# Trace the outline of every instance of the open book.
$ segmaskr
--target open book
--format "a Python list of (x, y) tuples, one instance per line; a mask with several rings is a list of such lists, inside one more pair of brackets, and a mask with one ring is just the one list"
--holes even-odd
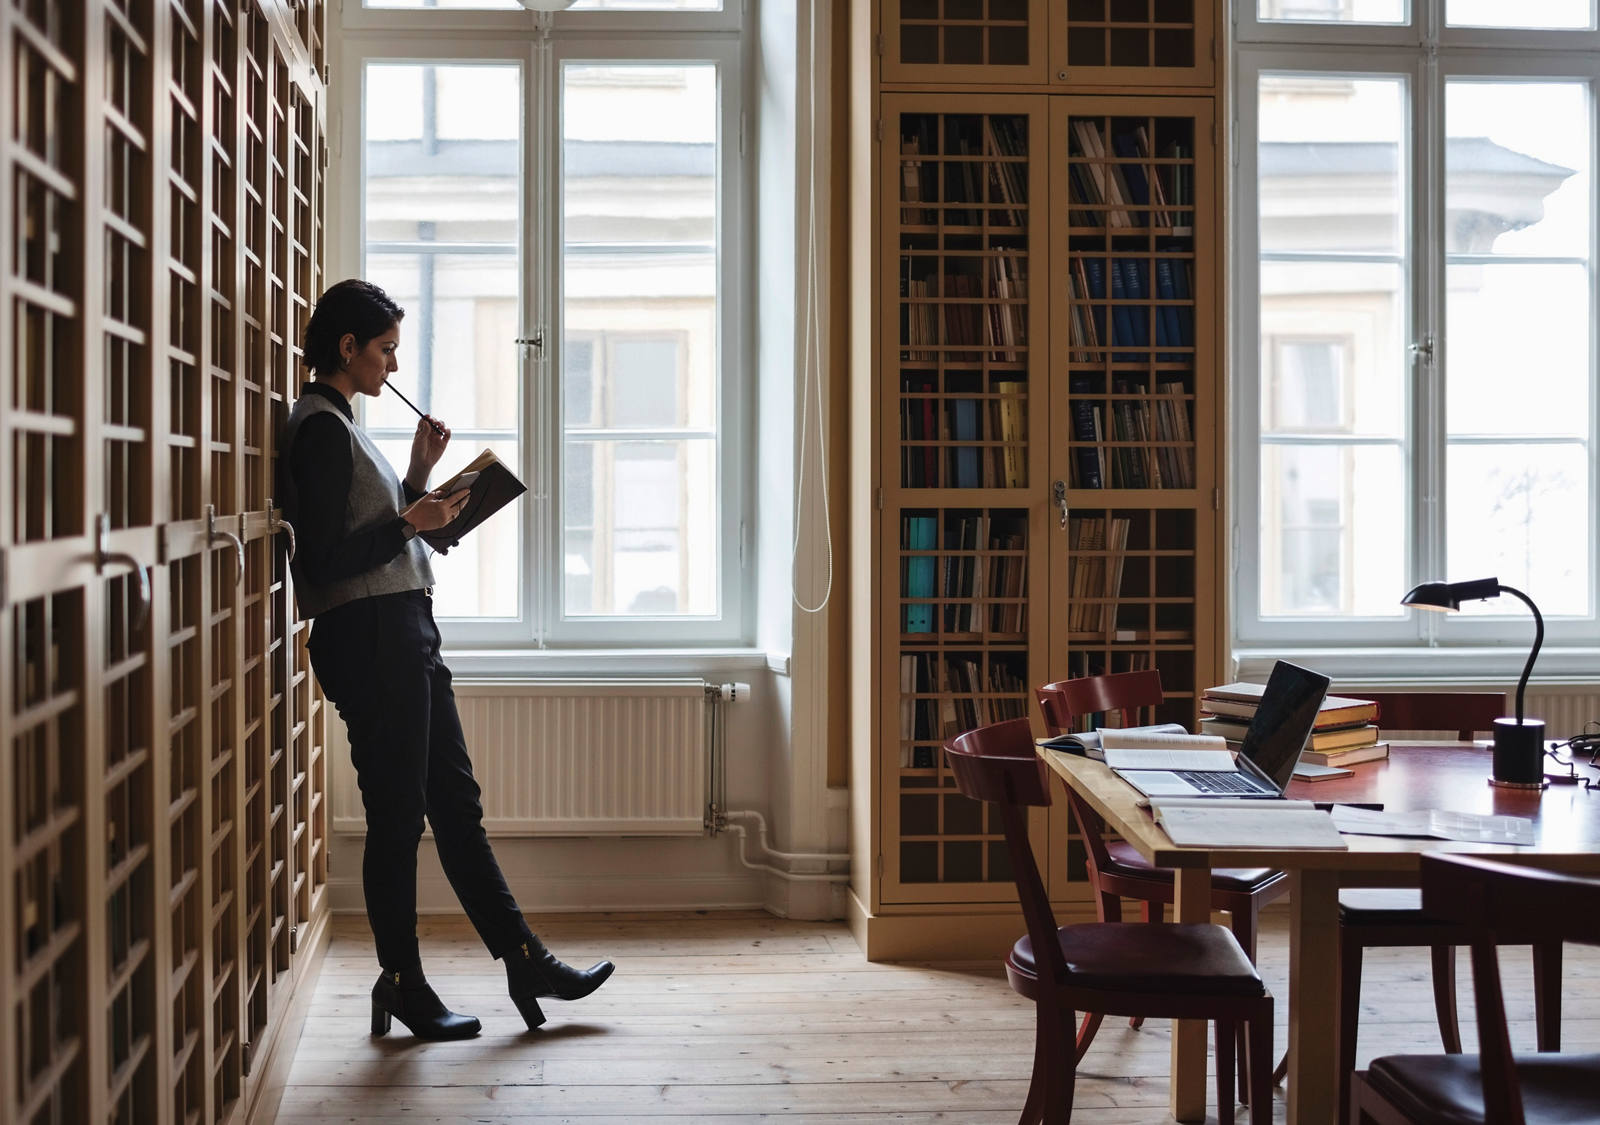
[(1233, 754), (1228, 750), (1225, 739), (1210, 735), (1193, 735), (1180, 731), (1172, 732), (1129, 729), (1102, 731), (1103, 760), (1113, 769), (1134, 770), (1196, 770), (1216, 772), (1232, 771), (1236, 768)]
[(468, 486), (471, 492), (457, 517), (441, 528), (419, 532), (418, 536), (442, 555), (491, 515), (527, 491), (526, 486), (487, 448), (460, 471), (435, 490), (447, 495), (462, 486)]
[(1176, 845), (1223, 848), (1310, 848), (1335, 850), (1348, 848), (1331, 814), (1314, 807), (1311, 802), (1292, 800), (1248, 800), (1163, 798), (1151, 802), (1152, 815)]
[[(1042, 747), (1088, 757), (1097, 760), (1103, 760), (1102, 748), (1108, 738), (1114, 745), (1118, 739), (1137, 738), (1143, 736), (1170, 735), (1187, 735), (1185, 728), (1176, 722), (1155, 725), (1124, 728), (1105, 728), (1059, 735), (1041, 741)], [(1123, 745), (1150, 745), (1146, 742), (1132, 743), (1124, 742)]]

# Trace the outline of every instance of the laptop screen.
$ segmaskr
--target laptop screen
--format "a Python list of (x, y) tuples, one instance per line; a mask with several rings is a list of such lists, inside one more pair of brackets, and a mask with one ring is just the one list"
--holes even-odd
[(1277, 661), (1273, 668), (1241, 747), (1242, 752), (1266, 778), (1273, 782), (1281, 792), (1291, 779), (1295, 765), (1313, 728), (1319, 709), (1330, 684), (1329, 678), (1285, 661)]

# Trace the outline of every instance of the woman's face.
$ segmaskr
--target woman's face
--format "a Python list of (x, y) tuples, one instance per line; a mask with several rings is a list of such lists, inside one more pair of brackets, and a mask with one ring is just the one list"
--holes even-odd
[(378, 396), (389, 375), (398, 369), (395, 353), (399, 345), (400, 327), (398, 321), (385, 332), (368, 341), (365, 346), (357, 349), (354, 334), (348, 334), (340, 341), (341, 355), (346, 365), (340, 373), (347, 382), (349, 392)]

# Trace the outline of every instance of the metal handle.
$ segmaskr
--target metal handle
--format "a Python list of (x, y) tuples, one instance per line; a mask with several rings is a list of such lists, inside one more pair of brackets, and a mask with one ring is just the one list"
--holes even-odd
[(273, 532), (282, 531), (287, 533), (289, 541), (287, 551), (287, 561), (292, 561), (296, 554), (297, 544), (294, 528), (289, 522), (276, 515), (272, 499), (268, 498), (266, 505), (268, 516), (268, 526)]
[(1068, 529), (1069, 523), (1069, 508), (1067, 500), (1067, 488), (1065, 482), (1057, 479), (1053, 484), (1053, 499), (1060, 512), (1060, 528), (1064, 531)]
[(116, 563), (127, 565), (138, 578), (139, 588), (139, 607), (131, 626), (131, 631), (138, 631), (148, 618), (152, 597), (151, 583), (148, 572), (133, 555), (122, 552), (108, 552), (104, 546), (110, 530), (109, 515), (101, 512), (96, 522), (95, 549), (95, 566), (97, 573), (103, 571), (106, 565)]
[(542, 350), (544, 343), (544, 330), (541, 328), (535, 330), (534, 335), (527, 337), (517, 337), (514, 341), (517, 345), (534, 347)]
[(232, 543), (235, 550), (237, 566), (236, 575), (236, 585), (242, 583), (245, 565), (245, 552), (243, 542), (237, 535), (216, 528), (215, 505), (207, 505), (207, 544), (214, 544), (220, 540), (226, 540)]

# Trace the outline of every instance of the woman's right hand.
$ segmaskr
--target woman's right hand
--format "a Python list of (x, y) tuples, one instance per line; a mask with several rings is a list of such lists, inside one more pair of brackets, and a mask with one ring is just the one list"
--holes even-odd
[(470, 495), (470, 489), (461, 489), (446, 497), (437, 491), (428, 493), (401, 511), (401, 516), (420, 532), (436, 530), (443, 527), (456, 518)]

